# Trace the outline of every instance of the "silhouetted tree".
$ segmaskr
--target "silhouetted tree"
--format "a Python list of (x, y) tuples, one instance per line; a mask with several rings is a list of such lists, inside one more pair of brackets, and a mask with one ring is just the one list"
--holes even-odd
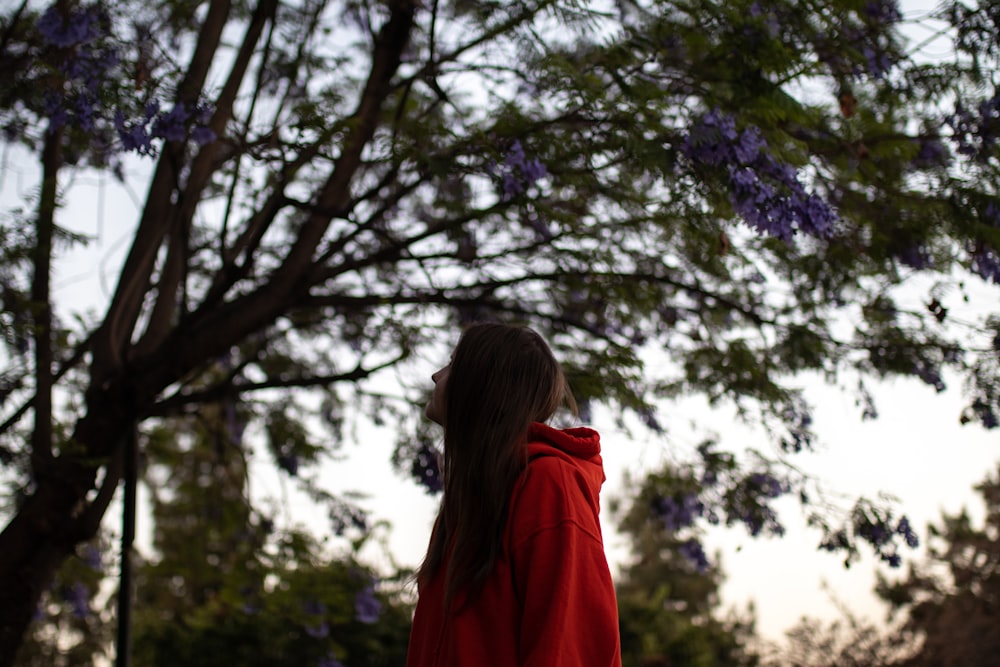
[(975, 487), (985, 503), (985, 518), (982, 526), (976, 527), (966, 509), (954, 515), (943, 514), (940, 523), (929, 526), (928, 554), (926, 560), (910, 565), (906, 578), (894, 582), (880, 576), (878, 592), (892, 606), (893, 612), (903, 623), (903, 628), (919, 643), (919, 650), (910, 658), (897, 664), (907, 667), (985, 667), (996, 664), (1000, 651), (1000, 552), (1000, 466), (997, 471)]

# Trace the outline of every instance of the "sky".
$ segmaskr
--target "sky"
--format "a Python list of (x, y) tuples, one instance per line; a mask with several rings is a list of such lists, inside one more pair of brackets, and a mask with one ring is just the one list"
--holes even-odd
[[(924, 540), (926, 523), (967, 506), (975, 519), (982, 519), (982, 506), (971, 488), (1000, 462), (1000, 434), (958, 424), (962, 397), (958, 380), (952, 377), (949, 389), (941, 394), (915, 381), (896, 381), (872, 387), (881, 416), (875, 421), (863, 421), (851, 395), (815, 382), (807, 387), (807, 398), (815, 408), (814, 423), (820, 442), (816, 452), (802, 454), (795, 462), (847, 497), (885, 492), (895, 496)], [(742, 608), (753, 601), (761, 635), (776, 640), (803, 615), (830, 620), (838, 616), (836, 600), (875, 622), (885, 613), (872, 593), (876, 570), (897, 575), (864, 551), (862, 560), (846, 571), (839, 555), (817, 551), (820, 534), (807, 528), (797, 503), (779, 504), (788, 532), (782, 539), (752, 539), (740, 528), (712, 530), (705, 539), (708, 552), (717, 554), (727, 577), (722, 589), (723, 606)], [(53, 283), (60, 314), (89, 303), (97, 310), (109, 296), (145, 192), (118, 187), (109, 176), (79, 175), (71, 205), (61, 213), (61, 224), (95, 238), (90, 247), (78, 249), (57, 265)], [(393, 526), (385, 535), (387, 547), (400, 565), (417, 565), (425, 549), (437, 502), (413, 482), (392, 473), (388, 464), (396, 435), (386, 428), (364, 430), (362, 442), (344, 447), (348, 458), (323, 470), (324, 479), (332, 490), (359, 491), (369, 496), (364, 503), (375, 520), (383, 519)], [(678, 452), (694, 446), (705, 429), (718, 431), (724, 444), (738, 449), (767, 446), (763, 433), (736, 425), (732, 415), (723, 410), (711, 410), (695, 397), (672, 407), (663, 418), (672, 445), (631, 437), (615, 429), (613, 416), (598, 408), (592, 425), (601, 432), (608, 481), (602, 494), (604, 502), (622, 492), (624, 474), (640, 475)], [(0, 201), (5, 209), (35, 187), (34, 166), (7, 148), (0, 156)], [(613, 570), (628, 560), (627, 546), (605, 514), (604, 529), (607, 549)], [(325, 518), (293, 500), (288, 507), (290, 519), (304, 522), (321, 532), (326, 528)], [(262, 474), (254, 493), (283, 495), (282, 485)], [(375, 561), (385, 558), (374, 544), (367, 554)], [(920, 560), (926, 545), (903, 555)], [(141, 174), (132, 173), (131, 183), (141, 184)], [(133, 169), (147, 168), (135, 161)]]

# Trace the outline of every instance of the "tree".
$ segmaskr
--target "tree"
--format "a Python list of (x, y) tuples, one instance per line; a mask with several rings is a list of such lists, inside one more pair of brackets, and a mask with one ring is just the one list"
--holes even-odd
[(909, 667), (961, 665), (971, 667), (995, 664), (1000, 651), (1000, 637), (996, 631), (1000, 619), (1000, 466), (997, 471), (975, 487), (984, 500), (985, 518), (982, 527), (975, 527), (966, 509), (954, 515), (943, 514), (940, 524), (929, 526), (928, 554), (926, 560), (918, 565), (911, 564), (906, 577), (896, 582), (880, 576), (877, 592), (891, 605), (893, 615), (901, 620), (904, 632), (915, 640), (919, 648), (912, 657), (897, 663)]
[(336, 665), (393, 667), (404, 664), (412, 609), (400, 599), (405, 572), (381, 582), (379, 574), (360, 563), (355, 554), (372, 533), (358, 516), (340, 516), (353, 548), (349, 553), (336, 553), (301, 528), (279, 529), (277, 520), (250, 507), (247, 491), (247, 446), (229, 429), (227, 414), (233, 407), (222, 404), (188, 419), (188, 432), (160, 429), (152, 431), (144, 449), (150, 457), (146, 475), (166, 479), (149, 487), (160, 490), (153, 502), (155, 560), (142, 564), (136, 587), (135, 654), (138, 665)]
[(1000, 470), (994, 475), (989, 475), (975, 488), (983, 498), (986, 512), (983, 526), (976, 528), (966, 508), (954, 515), (943, 513), (940, 524), (928, 526), (928, 555), (918, 564), (910, 563), (905, 577), (892, 580), (879, 572), (876, 592), (890, 607), (887, 623), (880, 627), (856, 618), (845, 604), (839, 603), (842, 619), (825, 626), (817, 620), (805, 618), (788, 632), (788, 644), (771, 652), (765, 665), (813, 667), (852, 665), (859, 667), (931, 667), (958, 666), (969, 667), (993, 665), (1000, 650), (996, 630), (999, 621), (996, 601), (1000, 591)]
[[(393, 420), (401, 434), (400, 460), (432, 461), (414, 423), (424, 394), (408, 374), (469, 319), (492, 318), (530, 322), (552, 341), (583, 403), (608, 402), (659, 430), (658, 410), (674, 396), (700, 392), (771, 428), (777, 461), (812, 443), (809, 408), (798, 384), (804, 375), (857, 384), (862, 402), (871, 379), (910, 375), (941, 389), (944, 368), (968, 377), (968, 421), (996, 427), (1000, 320), (993, 314), (967, 323), (951, 315), (964, 299), (979, 299), (967, 285), (1000, 283), (996, 140), (1000, 105), (995, 83), (998, 17), (993, 6), (946, 5), (931, 26), (953, 44), (955, 58), (927, 64), (903, 42), (900, 12), (893, 2), (717, 2), (538, 0), (214, 2), (58, 2), (40, 7), (26, 1), (5, 10), (0, 27), (0, 110), (5, 140), (37, 161), (40, 185), (3, 218), (2, 327), (6, 356), (0, 450), (10, 497), (0, 541), (0, 665), (10, 665), (42, 594), (63, 562), (96, 534), (121, 479), (130, 433), (198, 411), (203, 402), (260, 395), (249, 422), (300, 423), (302, 437), (278, 443), (274, 462), (292, 475), (322, 451), (315, 428), (328, 426), (327, 442), (343, 441), (345, 419)], [(49, 277), (64, 247), (87, 240), (65, 225), (72, 174), (106, 169), (123, 177), (135, 153), (155, 165), (114, 293), (100, 317), (56, 317)], [(861, 504), (843, 523), (816, 513), (824, 544), (851, 553), (862, 540), (891, 560), (902, 538), (887, 514)], [(404, 386), (391, 397), (372, 386), (380, 371), (400, 373)], [(729, 477), (735, 488), (770, 492), (748, 471)], [(214, 367), (222, 356), (231, 361), (221, 378)]]
[(842, 609), (843, 617), (826, 625), (816, 619), (803, 617), (800, 622), (786, 632), (787, 643), (780, 647), (774, 647), (762, 664), (766, 667), (884, 667), (897, 664), (902, 657), (911, 654), (914, 647), (903, 636), (890, 629), (859, 619), (847, 609)]
[[(344, 528), (346, 550), (317, 539), (300, 527), (285, 528), (250, 502), (248, 467), (254, 456), (240, 432), (230, 428), (241, 412), (230, 403), (204, 405), (199, 414), (172, 421), (169, 428), (158, 426), (145, 435), (142, 474), (146, 487), (154, 492), (150, 519), (153, 527), (152, 553), (148, 559), (133, 555), (137, 571), (133, 625), (135, 663), (146, 665), (309, 665), (396, 666), (404, 663), (412, 609), (404, 600), (403, 585), (410, 573), (403, 571), (385, 576), (362, 564), (356, 554), (375, 533), (359, 516), (344, 515), (339, 504), (330, 508)], [(114, 585), (113, 580), (100, 587), (100, 571), (108, 556), (95, 545), (88, 545), (87, 562), (72, 558), (59, 572), (60, 583), (45, 595), (44, 616), (35, 619), (17, 663), (23, 667), (51, 665), (70, 667), (93, 665), (97, 655), (108, 655), (117, 619), (113, 611), (116, 593), (97, 593)]]
[(709, 563), (698, 541), (688, 536), (693, 516), (685, 510), (685, 499), (691, 499), (690, 490), (698, 485), (692, 471), (668, 465), (661, 470), (647, 475), (638, 486), (627, 490), (627, 506), (618, 500), (611, 506), (621, 531), (629, 539), (632, 555), (624, 567), (616, 585), (621, 627), (623, 665), (652, 667), (678, 665), (697, 667), (757, 665), (757, 658), (750, 646), (755, 637), (752, 609), (747, 617), (719, 618), (719, 587), (724, 576), (718, 564)]
[(80, 558), (71, 558), (64, 563), (41, 598), (39, 606), (26, 635), (25, 641), (18, 656), (18, 667), (90, 667), (101, 657), (107, 658), (113, 645), (115, 619), (107, 604), (113, 596), (104, 585), (110, 569), (107, 544), (102, 544), (103, 535), (81, 547)]

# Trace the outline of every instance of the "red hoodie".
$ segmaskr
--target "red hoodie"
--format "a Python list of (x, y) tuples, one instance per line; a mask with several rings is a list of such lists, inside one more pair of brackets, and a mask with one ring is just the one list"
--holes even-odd
[(529, 464), (517, 482), (510, 503), (502, 553), (479, 598), (456, 615), (445, 617), (443, 566), (420, 591), (409, 642), (407, 667), (621, 667), (616, 597), (603, 546), (599, 520), (599, 493), (604, 477), (598, 433), (586, 427), (560, 430), (535, 422), (529, 432)]

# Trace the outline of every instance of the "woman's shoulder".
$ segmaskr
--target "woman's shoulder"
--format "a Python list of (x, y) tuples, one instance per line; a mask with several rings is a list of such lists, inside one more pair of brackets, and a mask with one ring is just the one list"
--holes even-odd
[(535, 533), (567, 523), (577, 524), (591, 532), (598, 523), (598, 491), (588, 476), (571, 457), (557, 452), (550, 454), (537, 456), (530, 461), (515, 488), (511, 504), (511, 524), (515, 541), (519, 541)]

